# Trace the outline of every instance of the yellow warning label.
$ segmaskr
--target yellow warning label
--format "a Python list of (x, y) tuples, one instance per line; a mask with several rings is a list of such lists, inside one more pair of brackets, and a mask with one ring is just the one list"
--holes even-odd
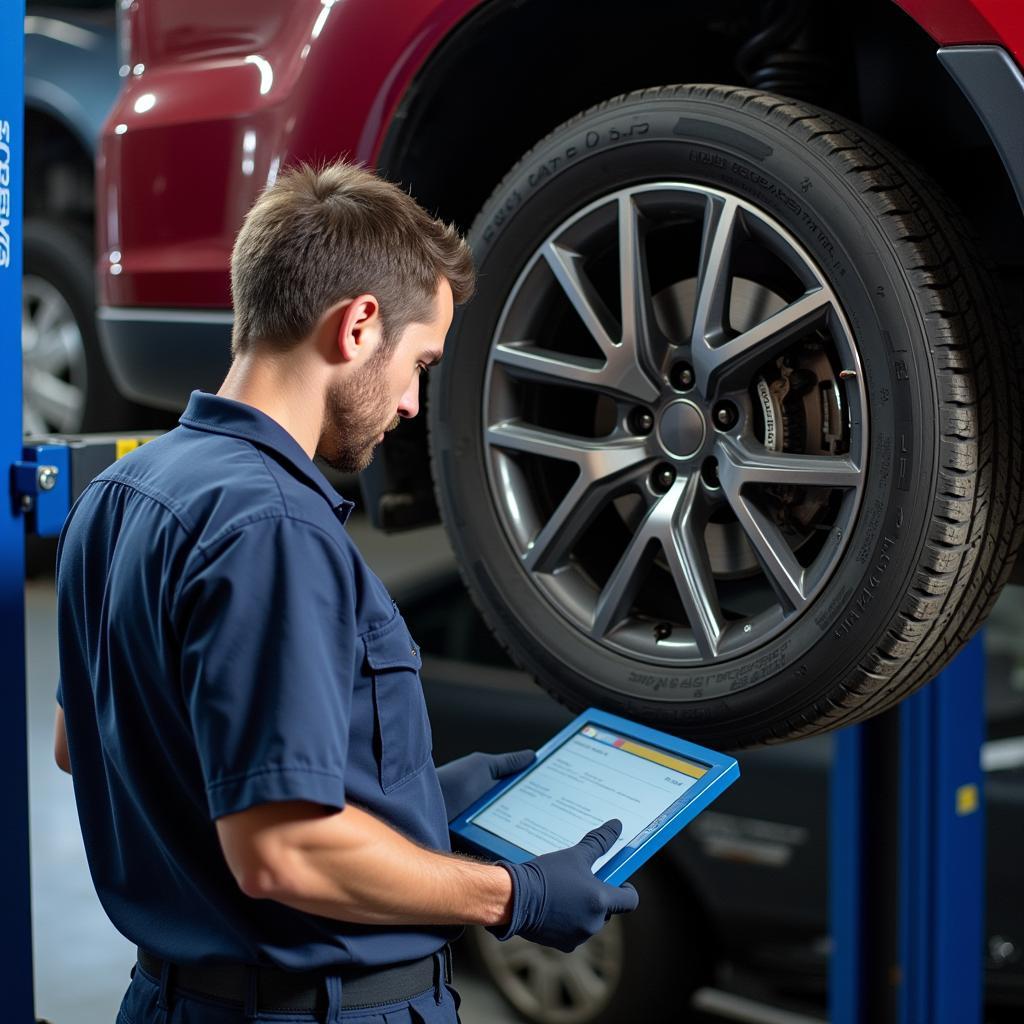
[(956, 793), (956, 814), (959, 816), (965, 816), (973, 813), (977, 811), (979, 807), (979, 793), (976, 784), (966, 784), (957, 788)]
[(118, 438), (116, 441), (116, 459), (120, 459), (153, 438), (148, 437), (140, 438)]

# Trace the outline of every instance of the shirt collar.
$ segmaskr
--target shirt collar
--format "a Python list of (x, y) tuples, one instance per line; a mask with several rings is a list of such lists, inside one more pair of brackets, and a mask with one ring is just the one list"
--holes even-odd
[(319, 491), (335, 511), (342, 523), (346, 522), (355, 504), (342, 497), (334, 488), (294, 438), (277, 422), (256, 408), (240, 402), (197, 390), (192, 392), (188, 405), (178, 421), (185, 427), (244, 439), (272, 453)]

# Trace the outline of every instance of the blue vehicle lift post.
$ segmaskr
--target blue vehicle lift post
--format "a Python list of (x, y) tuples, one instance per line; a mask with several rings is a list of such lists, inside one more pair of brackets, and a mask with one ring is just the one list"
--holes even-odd
[(979, 754), (985, 737), (983, 639), (979, 633), (935, 680), (895, 709), (863, 725), (843, 730), (836, 737), (831, 789), (830, 908), (832, 947), (829, 986), (831, 1024), (981, 1024), (983, 1005), (983, 927), (985, 908), (983, 776)]
[(11, 477), (0, 511), (0, 657), (3, 663), (3, 712), (0, 716), (0, 776), (3, 780), (3, 827), (0, 831), (0, 871), (5, 891), (0, 904), (0, 958), (5, 1020), (18, 1024), (30, 1024), (34, 1019), (30, 892), (25, 667), (24, 564), (24, 510), (21, 492), (15, 481), (22, 458), (21, 342), (20, 338), (24, 114), (23, 89), (24, 0), (6, 0), (0, 6), (0, 378), (6, 390), (0, 405), (0, 465)]

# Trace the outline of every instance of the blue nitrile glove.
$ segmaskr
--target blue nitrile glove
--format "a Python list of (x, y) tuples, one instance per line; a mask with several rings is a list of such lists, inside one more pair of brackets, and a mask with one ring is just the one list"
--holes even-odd
[(441, 766), (437, 770), (449, 823), (493, 787), (496, 781), (520, 771), (534, 762), (536, 756), (533, 750), (521, 750), (515, 752), (499, 754), (472, 753)]
[(512, 875), (513, 895), (511, 920), (508, 926), (488, 928), (501, 940), (518, 935), (528, 940), (569, 953), (601, 929), (611, 915), (635, 910), (639, 901), (638, 893), (630, 883), (617, 887), (598, 880), (592, 872), (592, 864), (612, 847), (622, 830), (621, 822), (613, 819), (587, 834), (576, 846), (546, 854), (521, 864), (499, 861)]

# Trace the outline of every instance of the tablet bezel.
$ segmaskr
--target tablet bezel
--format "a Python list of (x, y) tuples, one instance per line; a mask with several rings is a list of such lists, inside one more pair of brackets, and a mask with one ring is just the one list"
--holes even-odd
[(592, 707), (579, 715), (538, 750), (536, 761), (523, 771), (502, 780), (449, 824), (449, 829), (476, 848), (496, 858), (518, 863), (533, 859), (537, 856), (474, 824), (471, 820), (541, 765), (550, 755), (588, 724), (612, 730), (626, 738), (642, 742), (697, 763), (708, 770), (706, 774), (635, 836), (610, 860), (594, 874), (610, 884), (619, 884), (627, 879), (658, 850), (739, 777), (739, 766), (734, 758)]

